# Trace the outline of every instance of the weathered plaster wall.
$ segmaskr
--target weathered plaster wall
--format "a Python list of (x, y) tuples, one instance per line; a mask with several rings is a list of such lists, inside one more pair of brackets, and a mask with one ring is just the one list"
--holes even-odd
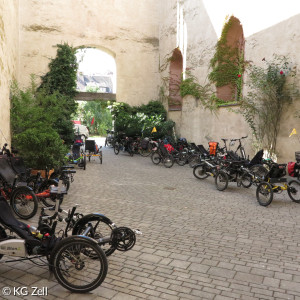
[(66, 0), (62, 1), (52, 0), (43, 1), (35, 0), (20, 1), (20, 67), (19, 80), (25, 87), (29, 82), (30, 73), (41, 75), (48, 71), (49, 57), (55, 57), (56, 51), (55, 45), (66, 42), (75, 47), (84, 46), (95, 47), (106, 51), (115, 57), (117, 69), (117, 101), (122, 101), (134, 105), (144, 103), (157, 98), (159, 82), (158, 69), (159, 48), (158, 29), (158, 1), (146, 0), (91, 0), (87, 1), (81, 0)]
[[(246, 59), (251, 61), (256, 65), (264, 66), (263, 57), (267, 60), (272, 60), (273, 54), (288, 56), (290, 60), (297, 68), (297, 76), (296, 80), (299, 90), (300, 88), (300, 34), (299, 30), (300, 26), (300, 14), (299, 14), (270, 28), (257, 33), (247, 38), (245, 50)], [(279, 161), (286, 162), (295, 160), (295, 151), (300, 151), (300, 118), (295, 118), (296, 111), (300, 111), (300, 98), (290, 106), (284, 109), (280, 130), (277, 142), (278, 155)], [(299, 134), (289, 138), (289, 135), (294, 127)], [(247, 91), (245, 88), (245, 94)]]
[[(182, 51), (185, 60), (184, 65), (195, 75), (199, 82), (204, 85), (208, 82), (207, 76), (209, 72), (209, 62), (214, 53), (214, 47), (217, 41), (217, 36), (202, 2), (197, 0), (181, 1), (177, 4), (177, 0), (162, 2), (160, 36), (160, 57), (168, 57), (168, 54), (177, 47)], [(169, 118), (176, 122), (176, 131), (179, 136), (186, 137), (189, 141), (193, 141), (198, 144), (203, 144), (206, 146), (209, 140), (221, 141), (221, 138), (237, 138), (248, 133), (248, 127), (243, 120), (240, 115), (233, 112), (229, 112), (224, 108), (220, 108), (216, 114), (213, 114), (209, 111), (203, 109), (200, 102), (190, 96), (186, 96), (183, 100), (182, 111), (170, 111), (168, 114)], [(168, 67), (162, 73), (162, 77), (168, 77)], [(247, 141), (246, 148), (250, 150), (250, 141)], [(180, 19), (180, 8), (182, 11), (183, 23)]]
[(19, 1), (17, 0), (5, 1), (7, 0), (1, 0), (0, 3), (0, 74), (0, 147), (6, 142), (10, 143), (11, 136), (10, 133), (10, 86), (13, 79), (16, 79), (16, 75), (18, 70), (18, 35)]
[[(186, 37), (183, 41), (178, 31), (181, 27), (176, 24), (178, 6), (176, 0), (161, 2), (161, 19), (160, 36), (160, 57), (168, 56), (170, 52), (178, 46), (185, 57), (185, 66), (190, 69), (202, 84), (206, 83), (209, 70), (209, 62), (214, 52), (214, 46), (217, 42), (217, 38), (209, 18), (201, 1), (180, 1), (186, 26)], [(245, 142), (247, 153), (253, 155), (251, 144), (251, 131), (241, 115), (234, 112), (238, 108), (232, 107), (230, 112), (227, 108), (220, 108), (215, 115), (203, 109), (200, 104), (192, 97), (184, 97), (182, 111), (168, 112), (168, 117), (176, 122), (176, 131), (179, 136), (185, 136), (188, 140), (207, 145), (209, 139), (221, 141), (221, 138), (237, 138), (246, 135), (250, 136)], [(300, 39), (299, 29), (300, 23), (300, 16), (298, 15), (265, 30), (257, 33), (247, 38), (245, 51), (246, 59), (258, 65), (262, 64), (261, 58), (271, 59), (273, 53), (288, 55), (297, 66), (299, 73), (300, 59), (299, 51)], [(291, 107), (286, 109), (283, 115), (281, 127), (278, 139), (278, 160), (284, 162), (294, 160), (294, 152), (300, 149), (299, 136), (288, 137), (294, 127), (300, 133), (300, 119), (295, 117), (295, 111), (300, 109), (299, 103), (294, 103)], [(168, 68), (162, 73), (162, 77), (168, 77)], [(247, 93), (246, 87), (243, 94)]]

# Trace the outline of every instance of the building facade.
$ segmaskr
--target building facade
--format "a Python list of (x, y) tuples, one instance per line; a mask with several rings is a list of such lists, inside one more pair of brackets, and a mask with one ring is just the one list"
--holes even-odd
[[(212, 114), (203, 108), (197, 99), (187, 95), (183, 100), (172, 86), (176, 85), (182, 73), (189, 69), (201, 84), (206, 84), (209, 71), (209, 63), (213, 55), (218, 38), (210, 16), (203, 0), (113, 0), (109, 1), (99, 0), (66, 0), (62, 1), (52, 0), (0, 0), (1, 21), (0, 26), (2, 43), (0, 55), (1, 101), (0, 119), (1, 129), (0, 142), (10, 141), (10, 119), (9, 115), (11, 83), (16, 80), (22, 88), (30, 84), (30, 74), (43, 75), (48, 71), (49, 58), (55, 57), (57, 44), (66, 43), (75, 47), (92, 47), (105, 51), (115, 58), (117, 69), (117, 101), (122, 101), (134, 105), (144, 104), (151, 100), (162, 99), (168, 111), (168, 117), (176, 122), (176, 130), (179, 135), (200, 144), (212, 139), (218, 141), (222, 138), (236, 138), (247, 135), (249, 136), (246, 148), (251, 153), (251, 132), (241, 115), (234, 113), (235, 109), (219, 108), (217, 114)], [(300, 35), (298, 30), (300, 23), (299, 14), (245, 38), (244, 45), (245, 59), (253, 62), (258, 65), (262, 64), (262, 58), (271, 59), (274, 53), (289, 56), (298, 69), (300, 64), (300, 55), (299, 51)], [(300, 148), (299, 140), (288, 136), (293, 127), (300, 131), (299, 118), (295, 118), (295, 111), (300, 109), (299, 105), (295, 102), (285, 111), (279, 133), (278, 144), (279, 159), (283, 161), (294, 160), (294, 151)], [(173, 102), (167, 101), (168, 97), (173, 99)], [(247, 92), (245, 87), (243, 93)]]

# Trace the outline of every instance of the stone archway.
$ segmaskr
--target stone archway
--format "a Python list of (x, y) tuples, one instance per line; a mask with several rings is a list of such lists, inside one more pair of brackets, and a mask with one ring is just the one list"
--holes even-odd
[(169, 82), (169, 110), (181, 110), (182, 106), (182, 98), (180, 95), (180, 89), (179, 87), (181, 82), (181, 78), (183, 70), (183, 57), (181, 51), (177, 47), (173, 52), (173, 54), (170, 61)]

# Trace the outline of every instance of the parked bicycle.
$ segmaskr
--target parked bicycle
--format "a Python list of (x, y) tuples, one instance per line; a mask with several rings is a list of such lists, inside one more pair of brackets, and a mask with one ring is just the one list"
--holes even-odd
[(118, 138), (117, 139), (114, 146), (114, 152), (117, 156), (118, 155), (120, 151), (128, 152), (130, 156), (133, 156), (134, 152), (133, 151), (132, 143), (132, 139), (123, 135)]
[(103, 251), (96, 241), (86, 235), (89, 233), (82, 233), (81, 236), (72, 236), (61, 239), (54, 235), (50, 236), (49, 234), (42, 235), (37, 233), (34, 228), (16, 219), (12, 213), (10, 208), (4, 198), (0, 196), (0, 260), (5, 255), (16, 258), (6, 260), (5, 263), (14, 263), (20, 261), (27, 260), (33, 262), (38, 259), (37, 265), (49, 267), (50, 272), (53, 273), (59, 284), (72, 292), (83, 293), (91, 291), (98, 287), (104, 280), (106, 276), (108, 268), (108, 264), (107, 259)]

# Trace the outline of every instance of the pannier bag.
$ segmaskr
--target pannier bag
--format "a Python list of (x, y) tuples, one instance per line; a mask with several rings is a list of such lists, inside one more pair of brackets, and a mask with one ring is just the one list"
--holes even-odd
[(293, 177), (297, 177), (299, 176), (300, 164), (299, 164), (295, 162), (289, 162), (287, 168), (288, 168), (288, 172), (289, 176)]
[(216, 151), (218, 146), (218, 142), (209, 142), (209, 154), (212, 155), (216, 155)]
[(271, 168), (268, 175), (269, 178), (280, 178), (286, 175), (286, 164), (274, 164)]
[(174, 147), (170, 144), (165, 144), (164, 146), (168, 151), (170, 153), (174, 151)]

